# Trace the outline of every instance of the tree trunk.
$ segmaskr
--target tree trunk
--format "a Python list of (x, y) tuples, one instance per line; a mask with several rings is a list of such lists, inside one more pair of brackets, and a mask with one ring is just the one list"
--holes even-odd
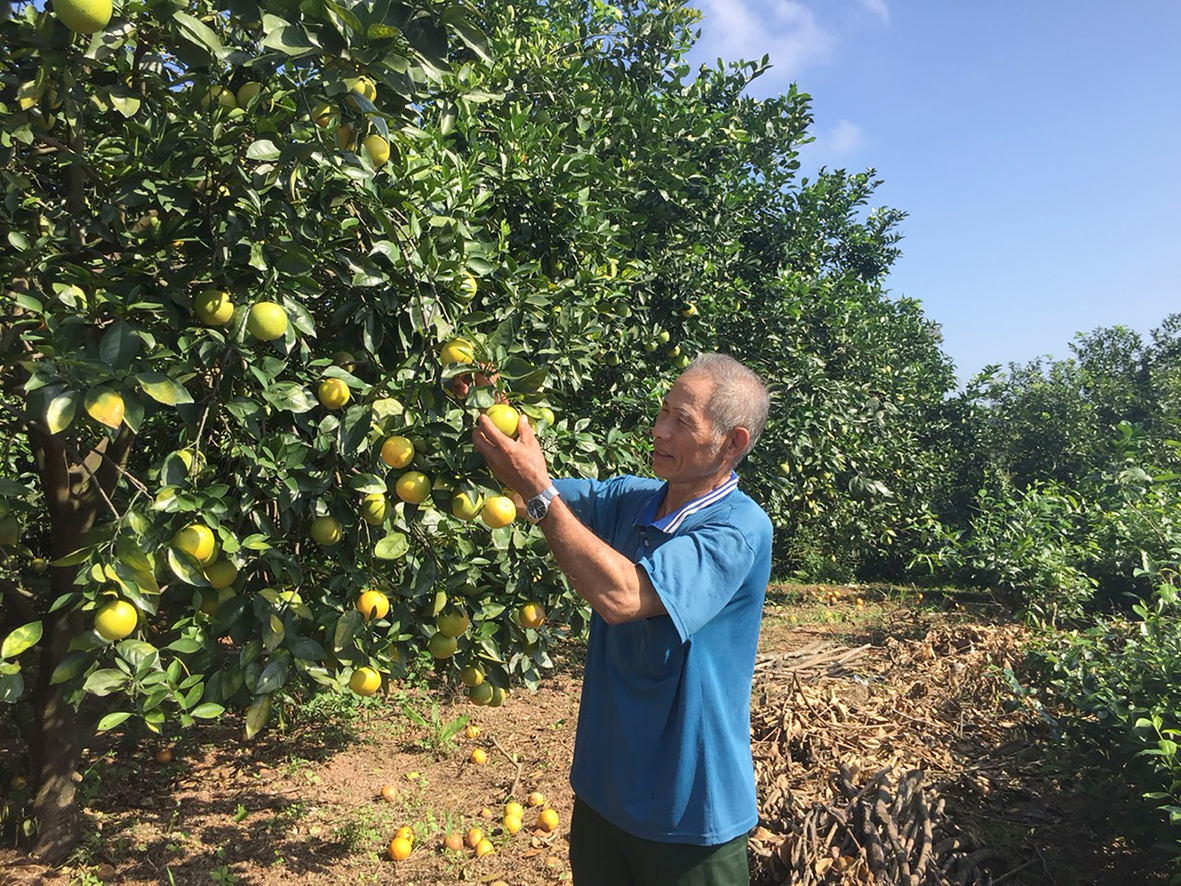
[[(32, 853), (51, 863), (63, 861), (80, 839), (81, 822), (76, 799), (76, 774), (81, 754), (94, 735), (95, 720), (86, 708), (79, 712), (67, 699), (68, 684), (50, 685), (52, 674), (69, 651), (71, 640), (88, 628), (83, 612), (65, 609), (48, 617), (36, 685), (30, 698), (34, 711), (30, 745), (36, 789), (32, 808), (39, 826)], [(30, 444), (41, 480), (50, 520), (51, 557), (56, 560), (80, 548), (83, 535), (94, 526), (101, 507), (110, 500), (129, 455), (134, 435), (125, 424), (114, 438), (105, 438), (86, 456), (68, 451), (60, 435), (51, 435), (31, 422), (27, 425)], [(75, 589), (77, 567), (51, 567), (52, 600)]]

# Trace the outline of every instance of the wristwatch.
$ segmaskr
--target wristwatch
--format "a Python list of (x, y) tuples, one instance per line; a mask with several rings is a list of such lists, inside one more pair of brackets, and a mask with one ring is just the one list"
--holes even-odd
[(552, 483), (543, 490), (529, 499), (526, 504), (526, 515), (530, 522), (535, 524), (539, 522), (548, 514), (551, 500), (559, 494), (557, 489)]

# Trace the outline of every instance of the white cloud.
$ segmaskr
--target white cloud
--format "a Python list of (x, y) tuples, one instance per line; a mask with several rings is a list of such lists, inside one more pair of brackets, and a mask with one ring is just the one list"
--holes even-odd
[(860, 6), (885, 22), (889, 22), (889, 10), (887, 6), (886, 0), (859, 0)]
[[(826, 60), (836, 43), (835, 35), (821, 25), (810, 8), (798, 0), (699, 0), (698, 5), (705, 17), (701, 25), (702, 37), (694, 54), (712, 59), (720, 57), (728, 62), (740, 59), (754, 60), (769, 54), (775, 78), (794, 77), (808, 65)], [(882, 5), (885, 0), (861, 0)]]
[(823, 128), (813, 127), (812, 134), (815, 140), (800, 149), (800, 160), (806, 166), (840, 166), (864, 147), (867, 141), (864, 129), (854, 122), (842, 119), (830, 126)]

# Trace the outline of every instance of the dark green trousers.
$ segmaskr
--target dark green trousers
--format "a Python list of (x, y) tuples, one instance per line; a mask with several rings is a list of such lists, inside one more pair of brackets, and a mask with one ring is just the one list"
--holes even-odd
[(747, 835), (743, 835), (723, 844), (706, 846), (645, 840), (631, 835), (609, 822), (576, 797), (571, 823), (570, 836), (570, 858), (574, 886), (749, 886), (749, 869), (747, 857)]

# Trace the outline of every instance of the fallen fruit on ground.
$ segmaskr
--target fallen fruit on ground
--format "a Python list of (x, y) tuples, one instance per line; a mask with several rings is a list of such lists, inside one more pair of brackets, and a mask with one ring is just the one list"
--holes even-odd
[(388, 847), (388, 852), (391, 859), (396, 860), (403, 860), (409, 857), (412, 851), (412, 844), (406, 839), (399, 837), (395, 837), (390, 843)]
[(483, 839), (476, 845), (475, 852), (476, 857), (483, 857), (494, 852), (494, 848), (491, 842), (487, 839)]
[(530, 807), (536, 807), (544, 805), (545, 801), (544, 795), (541, 792), (535, 791), (529, 794), (527, 798), (527, 802)]
[(380, 798), (387, 802), (395, 802), (398, 795), (397, 787), (391, 784), (387, 784), (382, 787), (380, 793)]
[(523, 821), (521, 815), (517, 814), (506, 814), (503, 819), (503, 824), (506, 830), (511, 834), (517, 833), (523, 827)]
[(477, 765), (484, 765), (488, 760), (487, 753), (481, 748), (474, 748), (470, 757), (471, 762)]
[(474, 849), (484, 837), (482, 830), (478, 828), (472, 828), (467, 832), (466, 841), (468, 847)]
[(373, 668), (365, 666), (354, 671), (350, 678), (349, 685), (353, 692), (359, 695), (368, 697), (376, 694), (381, 685), (381, 675)]
[(138, 621), (138, 617), (135, 607), (126, 600), (113, 600), (100, 607), (96, 614), (94, 625), (96, 631), (107, 640), (120, 640), (130, 635), (135, 628)]
[(398, 838), (405, 839), (412, 844), (416, 838), (415, 834), (412, 828), (408, 826), (401, 826), (396, 832), (395, 837)]
[(541, 811), (538, 817), (538, 825), (544, 832), (552, 832), (559, 826), (559, 816), (556, 810), (550, 808), (546, 808)]
[(464, 845), (463, 836), (458, 832), (452, 832), (447, 834), (444, 840), (444, 844), (447, 849), (456, 852), (462, 852)]
[(171, 749), (167, 748), (162, 748), (155, 753), (155, 761), (160, 764), (166, 764), (171, 762), (173, 757)]
[(468, 739), (475, 739), (480, 734), (480, 730), (479, 726), (473, 723), (469, 723), (465, 728), (465, 734)]

